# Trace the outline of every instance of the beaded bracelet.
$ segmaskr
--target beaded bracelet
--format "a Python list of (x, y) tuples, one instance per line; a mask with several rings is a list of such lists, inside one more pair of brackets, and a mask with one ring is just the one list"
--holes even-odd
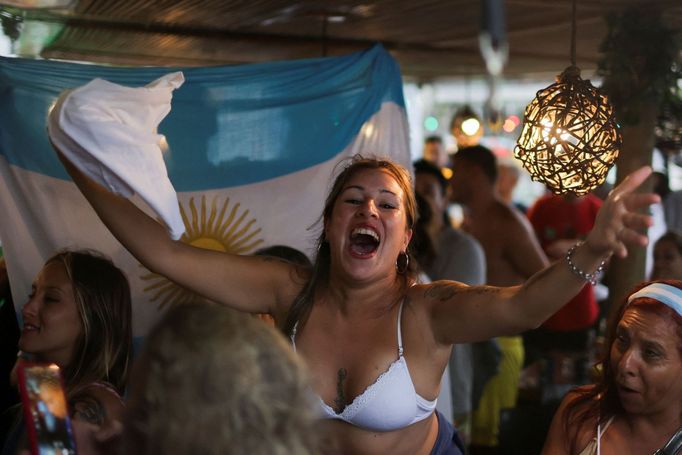
[(581, 246), (584, 242), (579, 241), (568, 250), (565, 257), (567, 263), (570, 269), (573, 273), (589, 283), (594, 286), (596, 286), (599, 275), (604, 269), (605, 265), (607, 261), (603, 259), (597, 268), (594, 273), (588, 273), (578, 268), (573, 262), (572, 257), (577, 247)]

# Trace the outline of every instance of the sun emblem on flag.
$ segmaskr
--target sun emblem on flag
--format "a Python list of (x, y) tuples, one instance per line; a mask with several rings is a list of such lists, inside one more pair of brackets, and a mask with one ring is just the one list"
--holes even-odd
[[(256, 227), (256, 218), (249, 218), (249, 210), (242, 209), (240, 203), (235, 203), (230, 206), (230, 199), (226, 198), (219, 210), (218, 197), (213, 198), (210, 209), (206, 207), (206, 197), (202, 195), (200, 208), (196, 207), (195, 198), (190, 198), (187, 211), (184, 205), (180, 203), (181, 214), (186, 230), (180, 241), (197, 247), (234, 254), (247, 254), (264, 241), (257, 236), (261, 233), (261, 228)], [(195, 294), (158, 274), (150, 272), (139, 277), (147, 283), (143, 291), (151, 294), (150, 301), (156, 303), (161, 308), (165, 306), (194, 301), (199, 297)]]

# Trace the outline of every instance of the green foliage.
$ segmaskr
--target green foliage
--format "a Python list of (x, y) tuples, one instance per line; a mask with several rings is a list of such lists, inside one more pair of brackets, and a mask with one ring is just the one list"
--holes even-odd
[(682, 63), (679, 56), (680, 46), (680, 35), (666, 26), (660, 11), (652, 10), (648, 8), (633, 8), (621, 14), (611, 14), (607, 17), (608, 33), (600, 48), (603, 56), (599, 63), (598, 73), (605, 79), (602, 88), (607, 94), (621, 124), (635, 124), (639, 122), (638, 113), (642, 105), (652, 103), (660, 107), (660, 112), (679, 112), (682, 103), (677, 82), (682, 76)]

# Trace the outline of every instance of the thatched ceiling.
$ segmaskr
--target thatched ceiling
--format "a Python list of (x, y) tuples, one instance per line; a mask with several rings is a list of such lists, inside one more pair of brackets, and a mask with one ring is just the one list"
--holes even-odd
[[(480, 1), (450, 0), (201, 0), (79, 0), (72, 11), (64, 12), (31, 11), (27, 16), (65, 25), (61, 35), (43, 50), (42, 57), (122, 64), (165, 65), (207, 65), (270, 61), (342, 54), (365, 48), (377, 41), (382, 42), (398, 60), (405, 76), (416, 80), (485, 74), (478, 41), (481, 11)], [(510, 0), (504, 1), (510, 54), (504, 73), (509, 77), (528, 77), (558, 73), (570, 63), (571, 0)], [(682, 30), (682, 2), (678, 0), (577, 0), (577, 64), (585, 70), (595, 69), (599, 56), (599, 45), (606, 33), (605, 14), (633, 5), (643, 5), (649, 9), (660, 8), (671, 26)]]

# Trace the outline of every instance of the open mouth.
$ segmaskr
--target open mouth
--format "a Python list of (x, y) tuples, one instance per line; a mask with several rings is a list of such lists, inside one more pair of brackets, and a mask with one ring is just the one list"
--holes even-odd
[(25, 333), (30, 332), (35, 332), (39, 331), (39, 327), (35, 325), (29, 323), (25, 323), (23, 326), (23, 330), (21, 330)]
[(372, 229), (367, 227), (354, 228), (350, 236), (350, 250), (353, 255), (359, 257), (367, 257), (373, 254), (378, 248), (380, 244), (380, 239), (378, 233)]
[(621, 384), (618, 384), (618, 389), (623, 393), (630, 394), (634, 394), (639, 393), (638, 391), (629, 387), (625, 386)]

